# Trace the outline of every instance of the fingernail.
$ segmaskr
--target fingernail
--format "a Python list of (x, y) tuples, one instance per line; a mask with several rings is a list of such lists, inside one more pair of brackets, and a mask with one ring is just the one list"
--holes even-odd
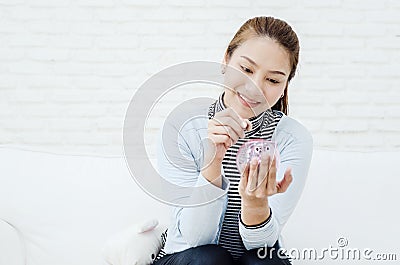
[(245, 130), (247, 126), (247, 123), (244, 121), (242, 121), (242, 126)]

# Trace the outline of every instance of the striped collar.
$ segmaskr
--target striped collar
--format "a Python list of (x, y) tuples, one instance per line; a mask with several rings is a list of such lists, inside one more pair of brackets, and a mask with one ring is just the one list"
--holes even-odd
[[(267, 109), (267, 110), (257, 115), (250, 118), (249, 119), (252, 125), (252, 129), (250, 131), (246, 131), (244, 136), (248, 136), (252, 135), (257, 132), (264, 127), (269, 124), (274, 120), (274, 111), (271, 109)], [(223, 99), (225, 92), (222, 92), (218, 99), (215, 103), (215, 110), (214, 114), (225, 109), (226, 109)]]

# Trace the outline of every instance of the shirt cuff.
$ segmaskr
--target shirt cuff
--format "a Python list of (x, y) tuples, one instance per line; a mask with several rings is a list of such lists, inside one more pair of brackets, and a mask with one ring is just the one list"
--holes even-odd
[(270, 214), (269, 216), (266, 220), (259, 224), (253, 225), (248, 225), (244, 224), (244, 223), (241, 217), (241, 211), (239, 211), (239, 219), (240, 223), (244, 228), (249, 229), (257, 229), (261, 228), (265, 226), (271, 221), (272, 217), (272, 211), (270, 207)]
[(222, 187), (220, 188), (214, 185), (202, 175), (201, 171), (200, 173), (196, 184), (196, 186), (210, 185), (216, 188), (217, 189), (222, 190), (227, 192), (228, 191), (230, 182), (229, 181), (224, 175), (221, 175), (222, 181)]
[(273, 215), (271, 208), (270, 209), (270, 215), (267, 220), (259, 224), (255, 225), (245, 225), (241, 218), (241, 211), (239, 214), (239, 232), (242, 239), (244, 245), (247, 250), (268, 246), (273, 246), (277, 240), (279, 235), (279, 228), (277, 223)]

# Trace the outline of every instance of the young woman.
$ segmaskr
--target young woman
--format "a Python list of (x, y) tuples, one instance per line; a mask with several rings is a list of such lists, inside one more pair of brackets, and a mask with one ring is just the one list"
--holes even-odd
[[(281, 244), (280, 232), (295, 208), (303, 189), (312, 156), (313, 139), (308, 130), (298, 122), (288, 116), (288, 84), (295, 75), (299, 54), (299, 42), (296, 34), (286, 22), (272, 17), (255, 17), (245, 22), (234, 36), (225, 52), (222, 73), (224, 77), (224, 90), (218, 99), (212, 104), (203, 108), (208, 115), (206, 132), (202, 132), (198, 121), (186, 124), (190, 129), (179, 133), (179, 145), (188, 161), (188, 167), (193, 169), (184, 171), (171, 165), (169, 160), (162, 152), (158, 153), (159, 173), (184, 185), (193, 184), (209, 184), (214, 188), (224, 192), (224, 196), (202, 206), (185, 208), (175, 207), (171, 220), (165, 245), (154, 264), (158, 265), (171, 264), (199, 264), (203, 265), (246, 264), (290, 264), (289, 259), (277, 252)], [(278, 168), (276, 158), (263, 154), (260, 162), (255, 159), (248, 163), (243, 173), (239, 173), (236, 164), (236, 157), (239, 147), (251, 139), (264, 139), (276, 142), (280, 157), (280, 163)], [(194, 139), (208, 138), (211, 143), (205, 150), (204, 157), (200, 162), (194, 158), (200, 148)], [(262, 248), (268, 251), (268, 255), (263, 255)]]

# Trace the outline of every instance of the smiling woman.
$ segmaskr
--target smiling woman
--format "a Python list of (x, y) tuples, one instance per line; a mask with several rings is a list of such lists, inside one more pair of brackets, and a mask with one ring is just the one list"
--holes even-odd
[[(163, 143), (159, 143), (158, 160), (159, 173), (166, 179), (173, 181), (178, 185), (192, 183), (197, 186), (208, 185), (216, 190), (223, 191), (224, 196), (205, 205), (190, 208), (180, 207), (174, 208), (165, 245), (156, 260), (155, 265), (172, 264), (219, 264), (291, 264), (287, 256), (278, 254), (277, 250), (281, 247), (280, 232), (295, 208), (304, 187), (312, 156), (313, 140), (308, 130), (301, 124), (288, 116), (288, 86), (296, 71), (299, 53), (299, 42), (296, 34), (286, 22), (272, 17), (256, 17), (245, 22), (232, 39), (223, 57), (224, 90), (216, 101), (206, 106), (193, 106), (201, 108), (198, 113), (208, 113), (204, 121), (198, 119), (187, 122), (183, 128), (171, 121), (162, 128), (171, 139), (163, 139), (178, 146), (184, 158), (182, 167), (170, 163), (178, 159), (169, 157), (162, 151)], [(266, 140), (275, 144), (278, 155), (269, 156), (265, 153), (261, 154), (260, 159), (252, 159), (246, 166), (244, 172), (239, 172), (236, 161), (238, 151), (245, 143), (256, 139)], [(257, 254), (263, 247), (270, 253), (261, 256)], [(203, 153), (201, 160), (195, 160), (200, 149)], [(205, 123), (208, 130), (202, 130)], [(279, 154), (280, 163), (276, 162)]]

